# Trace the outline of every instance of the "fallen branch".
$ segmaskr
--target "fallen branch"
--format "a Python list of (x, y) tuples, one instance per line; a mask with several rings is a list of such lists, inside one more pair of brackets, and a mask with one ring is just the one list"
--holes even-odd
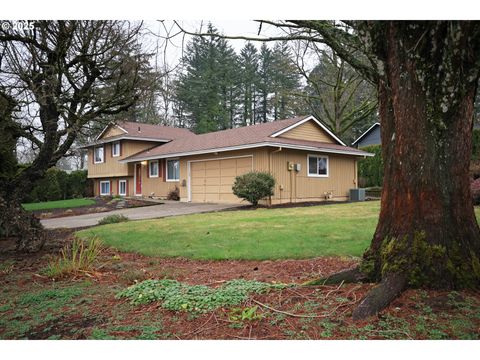
[(306, 318), (322, 318), (328, 316), (326, 315), (314, 315), (296, 314), (292, 313), (276, 309), (260, 302), (254, 299), (251, 299), (251, 301), (263, 307), (272, 311), (286, 315), (293, 317)]

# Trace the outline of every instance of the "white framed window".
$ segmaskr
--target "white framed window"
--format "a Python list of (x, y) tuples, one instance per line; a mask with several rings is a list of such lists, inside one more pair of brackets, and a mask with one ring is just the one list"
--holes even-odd
[(154, 160), (156, 161), (150, 161), (149, 164), (149, 177), (158, 177), (159, 175), (159, 164), (158, 160)]
[(329, 160), (328, 156), (324, 155), (307, 155), (308, 170), (308, 177), (329, 177)]
[(166, 181), (179, 181), (179, 160), (167, 160), (166, 164), (167, 170), (167, 174)]
[(119, 180), (118, 187), (119, 185), (118, 194), (121, 196), (126, 196), (127, 194), (127, 180)]
[(104, 147), (102, 146), (98, 146), (100, 147), (94, 147), (94, 162), (95, 164), (104, 162)]
[(120, 146), (120, 141), (117, 141), (112, 143), (112, 157), (116, 157), (120, 156), (121, 150)]
[(100, 181), (100, 195), (103, 196), (107, 196), (111, 195), (110, 186), (110, 181)]

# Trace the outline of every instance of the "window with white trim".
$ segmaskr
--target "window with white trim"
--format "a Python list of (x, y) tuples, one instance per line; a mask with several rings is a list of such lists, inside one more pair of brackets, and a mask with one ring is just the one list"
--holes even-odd
[(94, 148), (94, 163), (103, 163), (104, 161), (104, 148), (103, 146), (99, 146)]
[(120, 151), (121, 153), (120, 146), (120, 141), (117, 141), (112, 143), (112, 157), (116, 157), (120, 156)]
[(110, 181), (100, 181), (100, 195), (104, 196), (108, 196), (111, 195), (110, 186)]
[(158, 177), (159, 173), (159, 164), (158, 160), (154, 161), (150, 161), (149, 164), (149, 177)]
[(127, 194), (127, 181), (125, 180), (119, 180), (119, 185), (118, 194), (121, 196), (126, 196)]
[(328, 156), (322, 155), (308, 155), (308, 176), (311, 177), (328, 177), (329, 172), (328, 169)]
[(179, 181), (179, 160), (167, 160), (167, 176), (166, 180), (169, 181)]

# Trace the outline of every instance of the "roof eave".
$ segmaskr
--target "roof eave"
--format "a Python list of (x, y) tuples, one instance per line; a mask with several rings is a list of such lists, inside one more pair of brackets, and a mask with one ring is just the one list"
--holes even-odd
[(279, 147), (292, 149), (314, 151), (319, 152), (339, 154), (363, 157), (370, 157), (376, 155), (374, 154), (365, 152), (361, 150), (357, 151), (333, 149), (311, 146), (290, 144), (279, 142), (278, 143), (272, 142), (260, 142), (262, 143), (257, 143), (227, 147), (185, 152), (181, 152), (165, 154), (131, 158), (127, 158), (118, 161), (121, 163), (126, 163), (144, 161), (165, 158), (174, 158), (184, 156), (189, 156), (205, 154), (219, 152), (232, 151), (266, 146), (271, 147)]

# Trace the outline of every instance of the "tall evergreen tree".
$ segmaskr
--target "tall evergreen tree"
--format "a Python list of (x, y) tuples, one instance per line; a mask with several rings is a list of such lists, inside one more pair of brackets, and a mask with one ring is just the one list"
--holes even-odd
[(287, 42), (278, 42), (273, 49), (273, 62), (272, 66), (274, 91), (273, 102), (273, 114), (274, 120), (288, 118), (296, 115), (296, 109), (295, 105), (296, 101), (294, 94), (300, 90), (300, 76), (296, 69), (293, 59), (293, 56)]
[[(212, 37), (195, 37), (187, 44), (185, 55), (182, 60), (184, 67), (184, 72), (180, 74), (176, 89), (176, 96), (180, 106), (185, 112), (186, 119), (192, 128), (198, 133), (203, 133), (231, 127), (232, 109), (236, 106), (231, 100), (231, 90), (236, 85), (235, 78), (236, 58), (235, 53), (226, 40)], [(217, 34), (218, 30), (209, 23), (207, 33), (212, 34)]]
[(273, 56), (272, 52), (264, 42), (260, 49), (259, 57), (258, 76), (258, 99), (257, 122), (262, 122), (264, 123), (268, 121), (270, 111), (269, 98), (269, 94), (273, 93), (273, 85), (272, 80), (274, 75), (273, 68)]
[(256, 99), (258, 79), (258, 53), (256, 47), (249, 42), (247, 42), (240, 53), (241, 79), (241, 85), (242, 99), (241, 103), (242, 119), (242, 125), (251, 125), (255, 123), (256, 107)]

